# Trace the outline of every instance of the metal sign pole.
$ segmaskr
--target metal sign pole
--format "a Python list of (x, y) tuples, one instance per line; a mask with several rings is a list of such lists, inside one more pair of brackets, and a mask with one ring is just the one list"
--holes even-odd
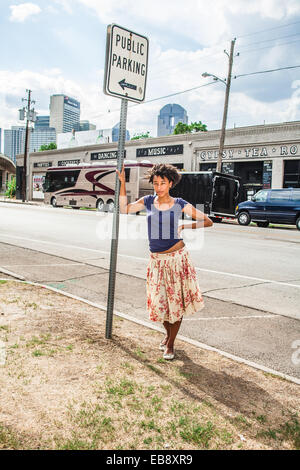
[[(110, 261), (109, 281), (108, 290), (107, 306), (106, 325), (106, 331), (105, 335), (106, 339), (111, 339), (113, 314), (115, 288), (116, 268), (118, 243), (119, 227), (119, 203), (120, 181), (116, 172), (115, 193), (115, 198), (113, 219), (112, 236), (111, 242)], [(124, 155), (126, 132), (127, 111), (128, 105), (128, 100), (122, 97), (121, 104), (120, 121), (119, 132), (118, 149), (117, 168), (121, 173), (124, 159)]]

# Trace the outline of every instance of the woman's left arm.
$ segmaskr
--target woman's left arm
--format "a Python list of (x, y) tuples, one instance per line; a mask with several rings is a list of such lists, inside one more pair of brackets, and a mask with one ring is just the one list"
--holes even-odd
[(198, 222), (194, 222), (190, 224), (185, 223), (178, 227), (178, 234), (180, 235), (181, 230), (184, 229), (193, 229), (209, 227), (213, 225), (213, 223), (211, 219), (205, 214), (199, 210), (195, 208), (192, 204), (189, 203), (184, 206), (183, 211), (183, 212), (191, 217)]

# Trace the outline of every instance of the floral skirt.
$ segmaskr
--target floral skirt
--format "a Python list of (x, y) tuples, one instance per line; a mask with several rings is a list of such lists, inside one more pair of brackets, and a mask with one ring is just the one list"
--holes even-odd
[(146, 284), (147, 292), (147, 307), (149, 314), (150, 320), (161, 322), (167, 321), (172, 324), (180, 320), (183, 316), (192, 315), (204, 308), (204, 301), (197, 281), (195, 269), (185, 246), (177, 251), (166, 253), (150, 253), (150, 258), (147, 270), (147, 280)]

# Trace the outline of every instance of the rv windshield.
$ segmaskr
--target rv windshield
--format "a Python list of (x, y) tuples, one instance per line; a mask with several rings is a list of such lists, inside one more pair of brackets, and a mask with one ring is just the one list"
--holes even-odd
[(61, 189), (73, 187), (76, 183), (80, 172), (80, 170), (61, 171), (56, 171), (46, 172), (45, 181), (43, 185), (44, 192), (54, 192)]

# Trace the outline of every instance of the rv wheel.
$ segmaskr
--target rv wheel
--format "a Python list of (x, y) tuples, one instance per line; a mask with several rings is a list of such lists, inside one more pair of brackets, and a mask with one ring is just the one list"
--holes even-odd
[(107, 202), (108, 211), (111, 212), (115, 211), (114, 210), (114, 201), (110, 200)]
[(299, 231), (300, 229), (300, 217), (298, 217), (296, 221), (296, 226)]
[(99, 199), (96, 204), (96, 207), (98, 211), (103, 211), (104, 209), (104, 201), (101, 199)]
[(237, 220), (238, 218), (238, 222), (240, 225), (244, 225), (245, 226), (250, 224), (251, 218), (248, 212), (240, 212), (238, 215)]
[(54, 196), (51, 200), (51, 204), (53, 207), (57, 207), (57, 201), (55, 197)]

